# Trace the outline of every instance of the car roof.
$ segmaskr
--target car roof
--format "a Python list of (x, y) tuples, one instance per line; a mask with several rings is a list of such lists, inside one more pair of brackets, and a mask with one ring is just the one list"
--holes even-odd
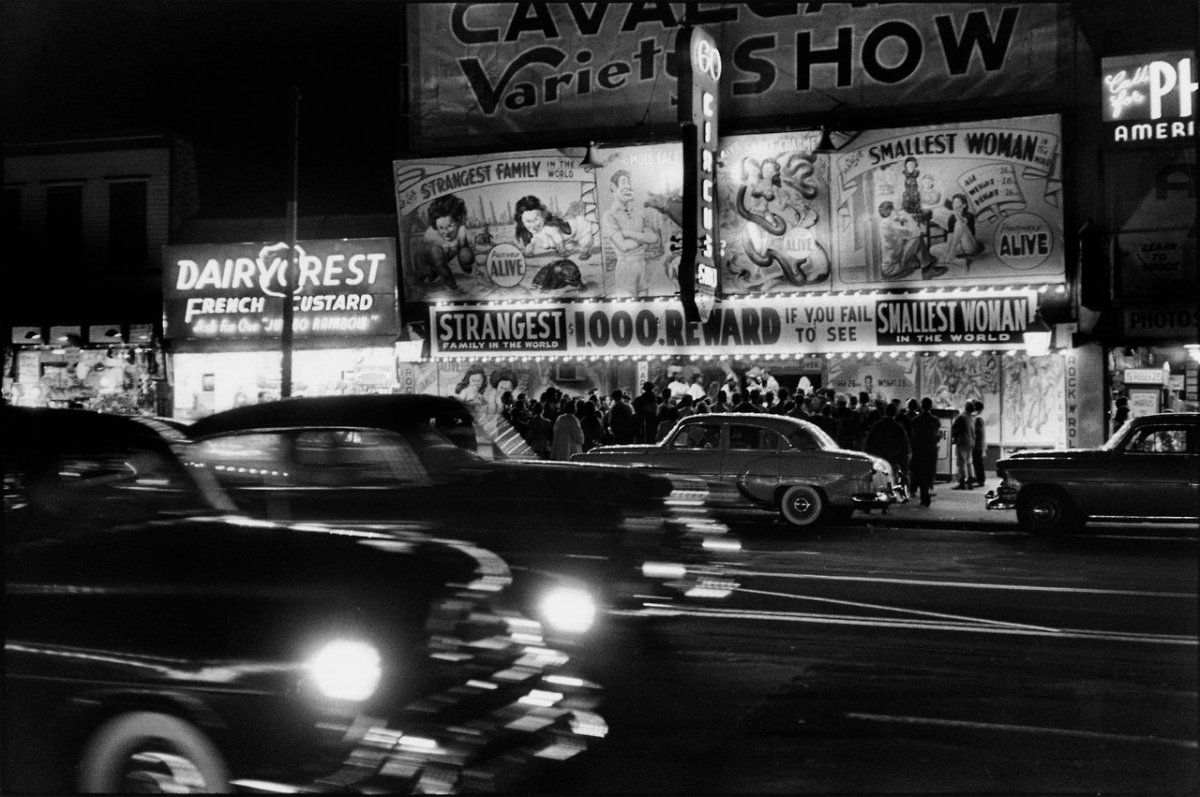
[(470, 426), (473, 420), (469, 410), (459, 399), (421, 394), (372, 394), (367, 395), (310, 397), (291, 398), (233, 408), (199, 419), (187, 428), (187, 434), (194, 439), (220, 433), (252, 429), (323, 426), (336, 425), (405, 430), (433, 422), (439, 426)]
[(1169, 422), (1200, 423), (1200, 413), (1196, 412), (1182, 412), (1178, 413), (1170, 412), (1163, 412), (1137, 416), (1130, 421), (1137, 425), (1142, 425), (1148, 423)]
[(808, 429), (814, 427), (811, 423), (791, 416), (768, 413), (742, 412), (725, 412), (723, 413), (696, 413), (680, 419), (681, 423), (691, 424), (714, 420), (724, 423), (731, 423), (736, 422), (769, 427), (785, 433), (793, 431), (797, 428)]
[(5, 404), (2, 408), (4, 449), (31, 447), (46, 449), (59, 449), (81, 444), (92, 446), (123, 445), (135, 444), (153, 448), (169, 448), (168, 439), (158, 427), (142, 422), (138, 417), (101, 413), (84, 409), (68, 409), (17, 407)]

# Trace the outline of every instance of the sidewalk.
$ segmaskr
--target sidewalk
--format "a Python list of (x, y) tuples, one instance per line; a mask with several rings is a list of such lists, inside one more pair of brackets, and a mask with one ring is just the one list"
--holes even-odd
[(954, 482), (937, 482), (930, 507), (922, 507), (918, 498), (914, 496), (908, 503), (890, 506), (886, 515), (882, 515), (876, 510), (867, 515), (856, 512), (856, 519), (859, 523), (865, 520), (873, 525), (900, 527), (911, 527), (1001, 530), (1017, 531), (1016, 510), (986, 510), (984, 497), (989, 490), (993, 490), (999, 485), (999, 479), (992, 477), (985, 486), (969, 490), (953, 490)]

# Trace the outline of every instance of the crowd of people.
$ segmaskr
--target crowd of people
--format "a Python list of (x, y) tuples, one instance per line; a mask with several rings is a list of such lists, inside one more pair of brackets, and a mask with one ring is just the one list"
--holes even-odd
[[(899, 480), (918, 496), (922, 506), (930, 506), (937, 469), (937, 450), (942, 428), (930, 398), (888, 401), (860, 391), (857, 395), (839, 393), (832, 389), (802, 390), (720, 389), (712, 399), (696, 378), (689, 384), (678, 378), (659, 390), (652, 381), (643, 384), (641, 393), (634, 397), (619, 388), (604, 396), (594, 390), (584, 397), (569, 396), (553, 386), (532, 401), (523, 393), (504, 392), (501, 396), (501, 415), (527, 442), (540, 458), (563, 460), (601, 444), (655, 443), (663, 439), (680, 419), (692, 414), (714, 412), (760, 412), (786, 415), (808, 421), (821, 429), (842, 448), (863, 451), (889, 461)], [(982, 401), (968, 401), (951, 426), (950, 443), (954, 451), (956, 491), (984, 486), (985, 430)]]

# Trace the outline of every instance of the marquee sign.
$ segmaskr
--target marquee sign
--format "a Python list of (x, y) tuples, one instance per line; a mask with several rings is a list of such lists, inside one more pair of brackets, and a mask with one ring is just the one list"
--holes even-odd
[(739, 298), (724, 300), (706, 322), (689, 322), (677, 304), (667, 299), (638, 302), (527, 303), (435, 306), (430, 309), (431, 357), (550, 356), (562, 357), (694, 355), (801, 355), (882, 351), (1023, 350), (1023, 335), (1037, 308), (1038, 293), (1033, 290), (978, 291), (832, 296)]
[(1166, 53), (1102, 58), (1103, 119), (1108, 146), (1142, 145), (1195, 139), (1195, 96), (1197, 89), (1196, 59), (1193, 53), (1179, 51)]
[[(286, 285), (287, 244), (240, 243), (165, 247), (164, 256), (165, 337), (169, 339), (272, 339), (280, 337)], [(298, 241), (293, 269), (298, 276), (293, 299), (293, 329), (296, 337), (395, 335), (399, 330), (396, 291), (396, 258), (393, 238)]]
[(464, 138), (517, 145), (533, 133), (583, 141), (598, 129), (665, 128), (678, 120), (666, 97), (676, 91), (672, 43), (682, 22), (706, 28), (721, 43), (725, 110), (748, 129), (799, 114), (813, 115), (842, 107), (882, 109), (1008, 97), (1027, 98), (1031, 93), (1057, 91), (1055, 70), (1044, 67), (1059, 59), (1061, 27), (1073, 10), (1066, 3), (523, 3), (415, 3), (408, 5), (413, 147), (425, 151), (453, 151)]
[(680, 30), (676, 42), (676, 54), (679, 85), (678, 114), (683, 139), (684, 159), (682, 251), (679, 273), (679, 289), (686, 317), (690, 320), (707, 321), (716, 305), (719, 288), (720, 241), (716, 201), (716, 178), (718, 155), (719, 81), (723, 68), (721, 54), (712, 36), (701, 28), (686, 26)]

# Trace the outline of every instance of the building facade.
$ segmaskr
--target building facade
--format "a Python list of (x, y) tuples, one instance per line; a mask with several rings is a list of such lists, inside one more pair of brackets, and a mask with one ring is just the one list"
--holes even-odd
[[(1127, 397), (1137, 410), (1195, 407), (1195, 150), (1195, 4), (1172, 1), (1143, 16), (1118, 3), (885, 5), (607, 4), (586, 11), (564, 4), (416, 4), (407, 9), (402, 111), (409, 123), (406, 139), (378, 159), (394, 183), (395, 216), (300, 218), (300, 245), (320, 249), (321, 271), (298, 290), (301, 320), (321, 296), (335, 314), (392, 292), (395, 306), (383, 321), (344, 318), (296, 337), (297, 392), (402, 391), (460, 395), (490, 419), (505, 388), (535, 398), (550, 386), (572, 396), (696, 381), (706, 395), (754, 387), (903, 400), (928, 396), (948, 412), (982, 400), (991, 459), (1013, 448), (1094, 445), (1106, 438), (1116, 397)], [(5, 371), (5, 393), (20, 402), (66, 400), (28, 392), (31, 383), (72, 369), (28, 354), (53, 350), (52, 325), (118, 330), (124, 344), (148, 323), (162, 343), (158, 377), (172, 380), (156, 410), (187, 417), (280, 393), (273, 289), (249, 275), (270, 272), (286, 229), (282, 219), (192, 219), (195, 184), (173, 144), (149, 162), (127, 150), (117, 164), (84, 168), (77, 153), (6, 151), (6, 249), (42, 266), (15, 269), (6, 255), (6, 314), (13, 341)], [(720, 280), (717, 304), (705, 323), (685, 320), (679, 292), (687, 180), (677, 111), (675, 41), (685, 25), (711, 34), (720, 111), (711, 226)], [(347, 290), (355, 240), (370, 248), (390, 240), (390, 288)], [(115, 266), (132, 245), (130, 212), (145, 201), (147, 265)], [(89, 253), (82, 273), (54, 265), (71, 246)], [(1049, 353), (1029, 351), (1026, 333), (1043, 327), (1052, 334)], [(81, 312), (107, 285), (109, 318)], [(55, 291), (65, 273), (86, 287)], [(35, 262), (23, 253), (42, 240), (46, 250)], [(63, 220), (79, 204), (79, 233)], [(124, 243), (99, 243), (102, 228)]]

